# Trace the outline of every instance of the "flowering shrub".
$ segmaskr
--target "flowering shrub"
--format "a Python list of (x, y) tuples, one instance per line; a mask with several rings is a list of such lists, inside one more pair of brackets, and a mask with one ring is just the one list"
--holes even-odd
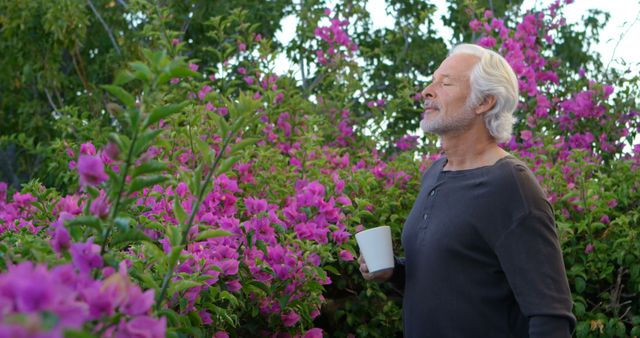
[[(313, 81), (304, 80), (302, 91), (288, 75), (276, 74), (262, 61), (270, 55), (269, 40), (245, 27), (231, 39), (224, 39), (229, 24), (216, 17), (210, 21), (212, 30), (222, 34), (214, 58), (221, 63), (214, 68), (201, 67), (196, 60), (185, 60), (187, 44), (175, 38), (164, 42), (165, 51), (145, 51), (143, 59), (130, 64), (115, 76), (114, 83), (103, 87), (112, 101), (108, 106), (115, 130), (102, 140), (60, 141), (60, 155), (69, 170), (63, 175), (73, 182), (67, 195), (33, 181), (16, 192), (0, 181), (0, 290), (0, 335), (42, 337), (85, 334), (112, 337), (246, 336), (301, 337), (344, 336), (395, 336), (401, 332), (400, 295), (388, 285), (363, 282), (355, 262), (358, 252), (352, 235), (365, 228), (390, 224), (399, 256), (401, 227), (417, 193), (421, 174), (440, 155), (439, 149), (408, 134), (394, 140), (388, 153), (381, 152), (373, 138), (362, 134), (361, 110), (386, 110), (418, 104), (419, 94), (372, 100), (357, 106), (351, 100), (361, 88), (355, 38), (349, 35), (350, 21), (337, 11), (328, 10), (318, 17), (331, 16), (328, 25), (316, 23), (311, 59), (318, 70)], [(495, 17), (489, 10), (469, 25), (480, 36), (478, 43), (504, 54), (518, 75), (522, 94), (515, 136), (503, 146), (528, 163), (547, 191), (556, 214), (579, 324), (575, 333), (578, 337), (639, 335), (640, 310), (635, 299), (640, 291), (637, 228), (640, 217), (640, 146), (631, 144), (638, 132), (638, 115), (628, 87), (635, 85), (621, 77), (608, 82), (587, 79), (586, 73), (565, 81), (558, 73), (561, 62), (552, 55), (554, 36), (564, 23), (559, 14), (563, 5), (559, 1), (544, 11), (524, 14), (520, 22), (511, 23)]]

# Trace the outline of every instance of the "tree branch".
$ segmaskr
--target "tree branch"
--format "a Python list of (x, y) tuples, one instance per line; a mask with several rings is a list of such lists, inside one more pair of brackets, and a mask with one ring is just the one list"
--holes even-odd
[(614, 58), (616, 53), (616, 51), (621, 42), (624, 38), (629, 32), (632, 28), (640, 19), (640, 12), (639, 12), (634, 20), (629, 26), (625, 32), (621, 33), (621, 34), (613, 50), (612, 55), (605, 69), (605, 73), (607, 73), (610, 65)]
[(97, 10), (91, 0), (87, 0), (87, 2), (92, 11), (100, 22), (104, 28), (108, 35), (110, 40), (116, 51), (119, 56), (121, 53), (120, 49), (117, 43), (111, 30), (107, 24)]
[(47, 88), (44, 88), (45, 93), (47, 98), (50, 105), (54, 111), (55, 113), (59, 114), (59, 112), (54, 102), (53, 101), (51, 96)]

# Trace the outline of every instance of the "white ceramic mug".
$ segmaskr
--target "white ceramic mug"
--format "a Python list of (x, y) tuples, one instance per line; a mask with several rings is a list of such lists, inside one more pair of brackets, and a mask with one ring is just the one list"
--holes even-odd
[(361, 252), (365, 260), (370, 273), (391, 269), (394, 267), (394, 259), (391, 234), (391, 230), (389, 226), (380, 226), (375, 228), (365, 230), (355, 234), (355, 237)]

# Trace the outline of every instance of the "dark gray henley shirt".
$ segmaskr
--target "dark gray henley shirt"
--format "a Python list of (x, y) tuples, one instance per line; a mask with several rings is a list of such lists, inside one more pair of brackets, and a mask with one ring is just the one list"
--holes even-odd
[(511, 156), (506, 156), (491, 166), (455, 171), (442, 171), (447, 158), (438, 159), (424, 174), (420, 192), (404, 225), (402, 242), (406, 258), (398, 258), (391, 281), (403, 291), (403, 316), (405, 337), (504, 337), (559, 338), (569, 337), (576, 321), (572, 313), (572, 301), (556, 229), (552, 208), (531, 171), (522, 162)]

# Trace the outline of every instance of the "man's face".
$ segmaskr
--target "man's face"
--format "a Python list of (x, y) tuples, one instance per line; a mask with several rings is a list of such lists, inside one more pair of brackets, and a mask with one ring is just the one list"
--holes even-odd
[(468, 54), (456, 54), (446, 58), (434, 74), (432, 82), (422, 92), (425, 110), (423, 118), (420, 124), (423, 131), (441, 135), (452, 132), (459, 132), (465, 130), (476, 117), (472, 109), (466, 105), (471, 92), (470, 81), (470, 72), (478, 61), (478, 57)]

